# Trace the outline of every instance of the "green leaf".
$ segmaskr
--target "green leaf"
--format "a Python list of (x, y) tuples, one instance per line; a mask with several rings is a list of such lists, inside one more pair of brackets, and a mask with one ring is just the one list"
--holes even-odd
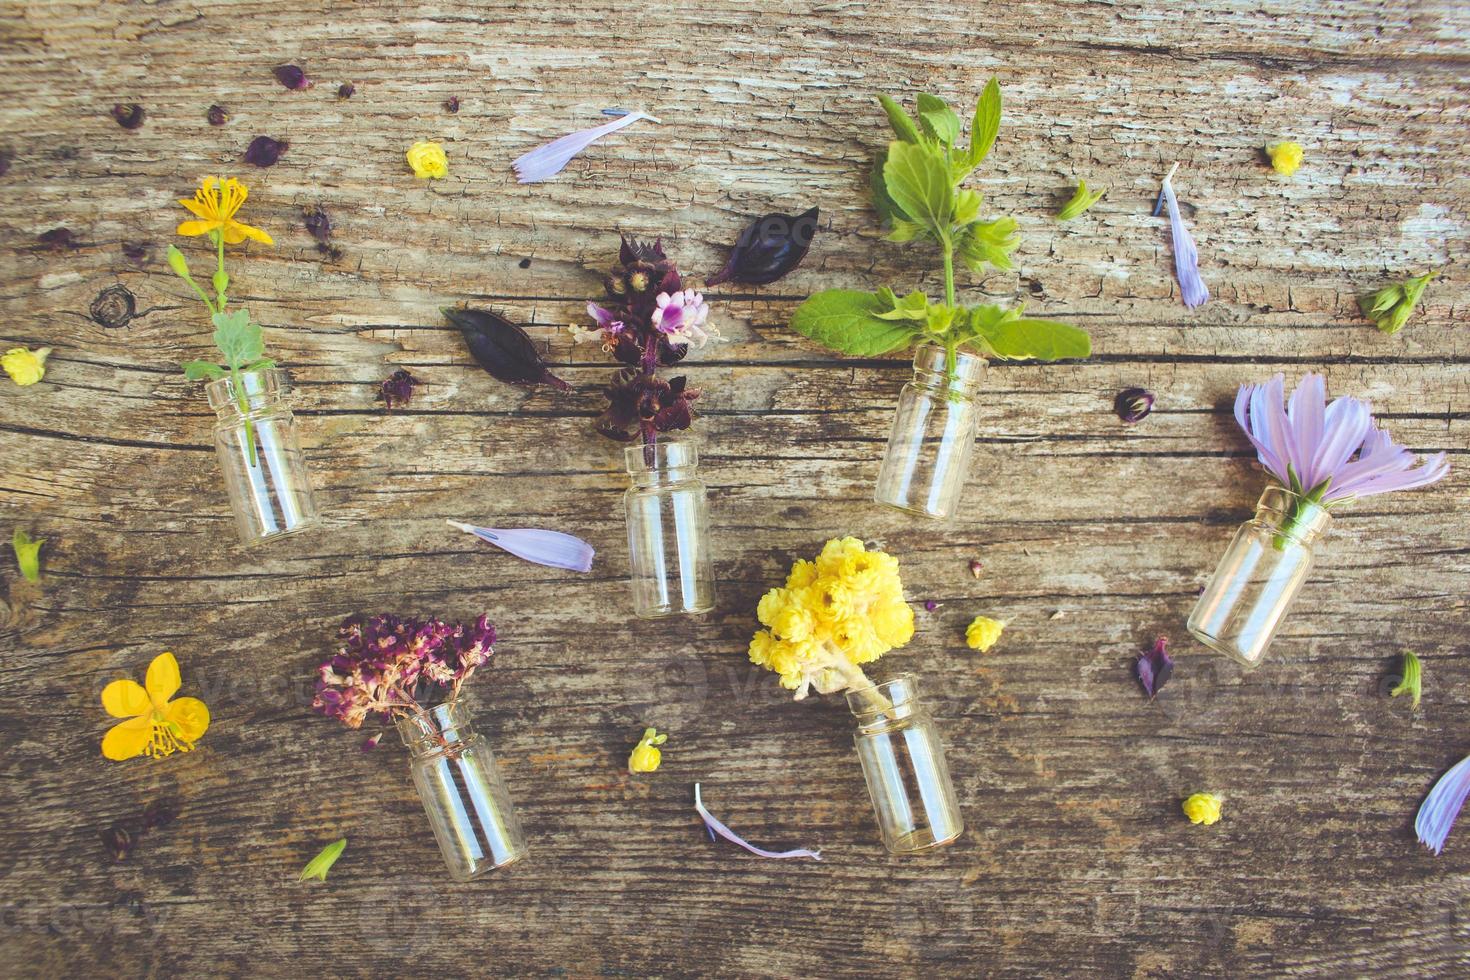
[(1106, 188), (1093, 192), (1089, 192), (1084, 180), (1079, 179), (1077, 189), (1072, 197), (1057, 214), (1057, 220), (1064, 221), (1074, 219), (1089, 210), (1106, 192)]
[(342, 838), (324, 847), (305, 867), (299, 876), (298, 881), (304, 881), (314, 877), (324, 882), (328, 872), (343, 852), (348, 842), (346, 838)]
[(991, 312), (981, 316), (972, 310), (972, 323), (978, 336), (996, 356), (1008, 359), (1034, 359), (1044, 361), (1085, 358), (1091, 354), (1090, 338), (1086, 332), (1069, 325), (1047, 320), (1000, 317), (996, 320)]
[(13, 533), (12, 544), (20, 572), (26, 580), (34, 583), (39, 581), (39, 553), (45, 539), (31, 539), (26, 531), (18, 528)]
[(975, 191), (967, 189), (959, 189), (956, 194), (956, 202), (954, 212), (954, 225), (970, 225), (978, 219), (979, 212), (983, 202), (983, 196)]
[(938, 238), (948, 234), (954, 210), (954, 188), (950, 180), (949, 169), (939, 149), (932, 146), (895, 141), (890, 143), (883, 173), (888, 193), (906, 217), (922, 225)]
[(920, 93), (916, 98), (920, 124), (926, 134), (951, 148), (960, 134), (960, 121), (958, 117), (943, 99), (926, 93)]
[(996, 79), (992, 78), (987, 84), (978, 101), (971, 126), (968, 160), (971, 169), (977, 167), (990, 153), (998, 135), (1002, 111), (1000, 88)]
[(193, 381), (208, 379), (213, 380), (224, 376), (228, 372), (223, 368), (211, 362), (203, 361), (189, 361), (181, 365), (187, 379)]
[(891, 321), (898, 320), (925, 321), (928, 316), (928, 298), (921, 290), (912, 292), (899, 301), (892, 292), (885, 287), (876, 295), (880, 301), (880, 308), (889, 307), (885, 312), (874, 313), (878, 318)]
[(800, 305), (792, 316), (791, 325), (793, 330), (835, 351), (858, 356), (876, 356), (909, 347), (919, 334), (908, 322), (880, 319), (877, 315), (885, 306), (884, 301), (872, 293), (850, 290), (828, 290), (814, 295)]
[(891, 220), (891, 229), (885, 237), (888, 241), (898, 243), (906, 242), (923, 236), (928, 232), (925, 226), (901, 217), (894, 216)]
[(909, 143), (919, 143), (921, 138), (917, 125), (902, 106), (886, 95), (879, 94), (878, 98), (888, 117), (891, 126), (900, 140)]
[(248, 372), (273, 369), (277, 366), (275, 361), (270, 358), (262, 358), (241, 367), (241, 371)]
[(1005, 216), (988, 222), (975, 222), (965, 227), (958, 245), (959, 257), (972, 272), (981, 273), (986, 263), (1004, 271), (1013, 267), (1008, 254), (1018, 247), (1017, 224), (1014, 218)]
[(1387, 334), (1397, 333), (1403, 327), (1414, 312), (1428, 283), (1438, 275), (1438, 271), (1419, 277), (1411, 278), (1400, 284), (1387, 287), (1372, 294), (1359, 299), (1359, 305), (1365, 315), (1374, 320), (1378, 329)]
[(1370, 318), (1375, 319), (1385, 314), (1392, 309), (1403, 299), (1404, 291), (1402, 285), (1392, 285), (1365, 297), (1360, 298), (1359, 305), (1363, 313)]
[(882, 223), (891, 225), (897, 216), (898, 208), (889, 195), (887, 189), (883, 173), (887, 153), (886, 149), (877, 155), (874, 166), (869, 174), (869, 186), (873, 205)]
[(213, 339), (230, 368), (236, 368), (261, 358), (264, 354), (264, 343), (261, 327), (250, 320), (248, 311), (243, 309), (230, 313), (216, 313), (211, 317), (215, 328)]
[(1395, 697), (1408, 692), (1411, 696), (1411, 710), (1418, 710), (1422, 694), (1422, 674), (1420, 661), (1414, 653), (1406, 651), (1403, 655), (1402, 682), (1390, 691), (1390, 696)]

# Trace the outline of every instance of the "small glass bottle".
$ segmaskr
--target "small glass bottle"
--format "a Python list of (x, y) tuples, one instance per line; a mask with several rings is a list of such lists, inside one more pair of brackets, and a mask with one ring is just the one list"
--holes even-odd
[(284, 397), (290, 388), (284, 370), (266, 369), (241, 374), (246, 412), (232, 376), (226, 375), (207, 384), (205, 390), (210, 404), (218, 416), (214, 429), (216, 451), (223, 473), (239, 537), (247, 546), (288, 535), (317, 525), (318, 518), (304, 456), (299, 445), (295, 418)]
[(487, 740), (472, 730), (470, 713), (463, 700), (454, 700), (397, 721), (398, 733), (411, 752), (413, 779), (452, 880), (466, 882), (490, 870), (507, 866), (525, 857), (528, 851), (510, 796)]
[(893, 854), (910, 854), (953, 842), (963, 833), (963, 824), (938, 732), (931, 716), (919, 701), (915, 679), (907, 673), (885, 683), (847, 692), (848, 704), (858, 723), (854, 739), (885, 847)]
[(669, 440), (650, 445), (627, 446), (624, 459), (633, 484), (624, 496), (634, 608), (639, 617), (654, 618), (683, 613), (704, 613), (715, 606), (714, 575), (710, 548), (707, 489), (697, 474), (698, 454), (692, 441)]
[(1202, 643), (1252, 669), (1262, 662), (1267, 648), (1306, 579), (1314, 559), (1315, 542), (1332, 520), (1325, 508), (1281, 487), (1268, 487), (1259, 499), (1254, 519), (1240, 526), (1188, 619), (1188, 630)]
[(975, 400), (987, 369), (984, 357), (957, 351), (952, 372), (949, 367), (945, 347), (925, 343), (917, 349), (914, 359), (914, 379), (902, 389), (875, 491), (874, 500), (919, 515), (942, 520), (953, 516), (969, 472), (978, 414)]

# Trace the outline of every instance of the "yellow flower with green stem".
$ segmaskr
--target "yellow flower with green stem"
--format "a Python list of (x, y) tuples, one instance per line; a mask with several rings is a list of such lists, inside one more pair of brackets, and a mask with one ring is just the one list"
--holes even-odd
[(225, 361), (224, 366), (203, 360), (187, 362), (182, 366), (189, 380), (218, 379), (230, 374), (236, 399), (243, 416), (250, 466), (258, 465), (253, 426), (249, 417), (250, 408), (242, 375), (274, 367), (274, 361), (264, 356), (264, 343), (260, 326), (251, 321), (247, 309), (227, 313), (229, 277), (225, 270), (225, 244), (239, 244), (249, 239), (273, 245), (269, 234), (235, 219), (248, 196), (248, 189), (236, 179), (210, 176), (203, 179), (193, 198), (178, 201), (196, 218), (178, 224), (177, 233), (182, 236), (207, 236), (215, 247), (216, 267), (211, 280), (213, 297), (193, 279), (184, 254), (173, 245), (168, 246), (167, 257), (170, 268), (194, 290), (209, 312), (215, 328), (213, 338)]
[(110, 760), (121, 761), (141, 755), (165, 757), (177, 751), (189, 751), (210, 725), (208, 706), (198, 699), (190, 697), (172, 699), (182, 685), (179, 666), (172, 653), (164, 652), (150, 663), (143, 686), (130, 679), (112, 681), (102, 690), (101, 701), (110, 716), (128, 719), (113, 726), (103, 737), (101, 747), (103, 755)]

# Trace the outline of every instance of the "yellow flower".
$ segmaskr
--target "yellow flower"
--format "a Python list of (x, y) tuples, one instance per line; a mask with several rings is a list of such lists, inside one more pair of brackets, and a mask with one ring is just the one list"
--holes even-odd
[(203, 178), (193, 200), (179, 199), (180, 203), (200, 220), (185, 221), (177, 227), (177, 234), (184, 236), (198, 236), (221, 230), (226, 244), (238, 244), (248, 238), (267, 244), (273, 244), (273, 239), (265, 232), (237, 221), (233, 218), (248, 197), (248, 189), (233, 178), (223, 180), (211, 176)]
[(29, 386), (41, 381), (45, 374), (44, 362), (51, 352), (51, 348), (41, 348), (33, 352), (23, 347), (8, 349), (0, 358), (0, 366), (18, 386)]
[(875, 606), (870, 613), (871, 623), (879, 639), (891, 646), (896, 647), (904, 645), (912, 638), (914, 631), (914, 613), (912, 608), (900, 598), (882, 602)]
[(1216, 823), (1221, 817), (1222, 798), (1210, 793), (1196, 793), (1184, 801), (1182, 805), (1183, 812), (1193, 824), (1203, 824), (1207, 826)]
[(661, 752), (657, 747), (667, 740), (667, 734), (659, 735), (652, 726), (645, 730), (642, 738), (630, 754), (628, 766), (630, 773), (654, 772), (661, 763)]
[(1270, 144), (1265, 148), (1270, 159), (1273, 169), (1282, 174), (1288, 176), (1292, 175), (1300, 166), (1303, 161), (1304, 151), (1300, 143), (1286, 141)]
[(794, 590), (808, 587), (815, 582), (818, 575), (816, 566), (813, 562), (804, 560), (797, 560), (793, 565), (786, 584), (786, 588)]
[(406, 151), (406, 158), (416, 177), (423, 179), (428, 178), (441, 179), (448, 175), (447, 155), (440, 143), (419, 140)]
[(1000, 621), (981, 616), (975, 618), (966, 630), (966, 641), (968, 646), (980, 652), (987, 652), (1000, 639), (1005, 624)]
[(800, 641), (809, 639), (813, 635), (814, 623), (811, 611), (796, 604), (787, 604), (777, 611), (769, 624), (774, 634), (787, 641)]
[(167, 756), (176, 751), (189, 751), (208, 728), (210, 718), (206, 705), (198, 699), (188, 697), (170, 701), (181, 685), (179, 666), (172, 653), (165, 652), (154, 659), (148, 668), (144, 687), (129, 679), (113, 681), (105, 687), (100, 698), (104, 707), (111, 716), (130, 719), (114, 726), (105, 735), (101, 744), (103, 754), (108, 759), (122, 761), (144, 753), (150, 756)]

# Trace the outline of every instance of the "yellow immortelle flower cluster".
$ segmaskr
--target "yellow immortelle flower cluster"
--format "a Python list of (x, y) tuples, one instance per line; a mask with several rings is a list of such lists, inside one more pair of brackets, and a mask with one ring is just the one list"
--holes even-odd
[(794, 564), (784, 588), (771, 589), (760, 601), (757, 612), (764, 629), (755, 634), (749, 646), (750, 661), (780, 673), (781, 684), (803, 699), (811, 686), (824, 693), (869, 685), (858, 665), (874, 661), (889, 650), (907, 644), (914, 632), (914, 611), (904, 600), (897, 560), (883, 551), (867, 551), (860, 539), (849, 537), (829, 540), (815, 562), (800, 560)]

